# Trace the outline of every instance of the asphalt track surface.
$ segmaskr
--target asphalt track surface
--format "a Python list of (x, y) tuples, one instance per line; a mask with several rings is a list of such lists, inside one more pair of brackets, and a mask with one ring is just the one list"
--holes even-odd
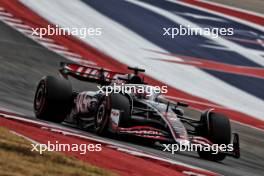
[[(12, 110), (26, 115), (30, 118), (34, 118), (32, 104), (34, 96), (34, 92), (38, 81), (43, 75), (58, 75), (57, 71), (60, 61), (66, 61), (64, 58), (50, 51), (24, 36), (3, 23), (0, 21), (0, 98), (0, 107)], [(132, 146), (150, 152), (173, 159), (177, 161), (189, 164), (213, 171), (225, 175), (233, 175), (237, 176), (246, 175), (264, 175), (264, 157), (263, 153), (264, 145), (264, 132), (247, 127), (232, 123), (233, 131), (240, 133), (241, 147), (241, 158), (237, 160), (229, 157), (222, 162), (217, 163), (200, 159), (196, 153), (180, 153), (173, 155), (167, 152), (135, 144), (129, 142), (125, 142), (109, 139), (116, 142)], [(74, 81), (73, 84), (78, 90), (93, 89), (96, 87), (90, 84)]]

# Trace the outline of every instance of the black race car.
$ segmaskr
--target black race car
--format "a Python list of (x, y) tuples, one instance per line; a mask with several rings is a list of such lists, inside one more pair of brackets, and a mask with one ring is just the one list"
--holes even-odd
[[(185, 103), (171, 101), (159, 92), (157, 94), (156, 88), (145, 83), (143, 79), (138, 73), (146, 71), (138, 68), (130, 68), (135, 73), (126, 74), (115, 72), (101, 68), (81, 65), (73, 63), (61, 63), (61, 67), (60, 72), (61, 78), (50, 76), (46, 76), (41, 79), (37, 87), (34, 102), (34, 110), (37, 118), (58, 123), (67, 122), (75, 125), (80, 128), (91, 130), (100, 135), (108, 133), (122, 135), (134, 136), (158, 142), (167, 146), (167, 144), (190, 146), (192, 144), (199, 144), (199, 148), (198, 153), (200, 157), (211, 160), (218, 161), (222, 160), (227, 156), (232, 156), (238, 159), (240, 155), (238, 134), (233, 134), (233, 141), (231, 144), (231, 129), (229, 119), (225, 116), (216, 112), (212, 109), (209, 109), (204, 112), (200, 113), (199, 118), (195, 119), (187, 116), (184, 111), (195, 111)], [(78, 92), (72, 89), (68, 76), (72, 76), (78, 80), (92, 82), (102, 86), (96, 91), (89, 91)], [(232, 150), (219, 151), (216, 155), (212, 150), (203, 150), (204, 147), (213, 146), (216, 144), (232, 145)], [(133, 91), (127, 92), (119, 91), (118, 94), (115, 90), (116, 85), (133, 87)], [(108, 89), (111, 89), (110, 94)]]

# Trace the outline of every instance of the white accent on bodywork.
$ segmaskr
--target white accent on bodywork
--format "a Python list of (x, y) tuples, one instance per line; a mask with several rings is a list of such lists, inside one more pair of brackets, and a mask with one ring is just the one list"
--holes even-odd
[(120, 114), (120, 110), (114, 109), (112, 109), (111, 112), (111, 116), (110, 116), (113, 123), (118, 126), (119, 122)]

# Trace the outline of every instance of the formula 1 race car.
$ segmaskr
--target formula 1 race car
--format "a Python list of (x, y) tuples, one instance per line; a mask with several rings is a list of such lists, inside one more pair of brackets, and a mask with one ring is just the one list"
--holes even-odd
[[(73, 63), (61, 63), (60, 73), (61, 78), (50, 76), (46, 76), (41, 79), (36, 90), (34, 102), (34, 110), (37, 118), (53, 122), (60, 123), (65, 122), (73, 124), (80, 128), (91, 130), (100, 136), (109, 133), (113, 134), (133, 136), (166, 144), (170, 143), (175, 144), (183, 144), (188, 147), (191, 144), (200, 144), (201, 148), (207, 145), (212, 146), (216, 144), (220, 145), (223, 144), (227, 145), (232, 144), (232, 150), (225, 151), (221, 151), (216, 154), (211, 151), (198, 150), (198, 153), (201, 158), (217, 161), (223, 160), (227, 156), (232, 156), (238, 159), (240, 155), (238, 134), (234, 133), (232, 138), (230, 123), (228, 118), (222, 114), (216, 113), (213, 109), (209, 109), (199, 115), (200, 119), (194, 119), (188, 116), (184, 113), (189, 109), (194, 110), (185, 103), (172, 101), (165, 97), (158, 88), (147, 84), (139, 73), (146, 71), (142, 69), (129, 67), (134, 73), (127, 74), (115, 72), (101, 68), (81, 65)], [(78, 92), (73, 89), (68, 76), (70, 76), (79, 80), (94, 83), (98, 85), (99, 90)], [(128, 91), (123, 91), (122, 87), (133, 87)], [(231, 144), (231, 137), (233, 142)]]

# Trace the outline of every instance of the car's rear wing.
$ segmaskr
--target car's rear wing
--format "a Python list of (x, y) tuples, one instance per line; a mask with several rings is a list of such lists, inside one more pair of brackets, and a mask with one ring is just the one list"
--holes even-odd
[(61, 66), (60, 70), (59, 70), (62, 76), (68, 79), (68, 76), (71, 76), (79, 80), (97, 83), (103, 85), (107, 85), (111, 83), (112, 81), (117, 80), (119, 76), (126, 75), (123, 73), (115, 72), (101, 68), (97, 67), (89, 66), (85, 66), (73, 63), (69, 63), (61, 62), (60, 65)]

